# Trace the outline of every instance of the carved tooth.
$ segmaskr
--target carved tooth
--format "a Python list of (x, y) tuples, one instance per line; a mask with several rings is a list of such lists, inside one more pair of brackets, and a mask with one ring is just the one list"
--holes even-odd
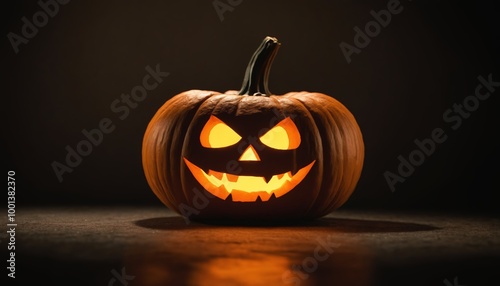
[(281, 179), (285, 174), (286, 173), (284, 173), (276, 175), (277, 177), (277, 179)]
[(271, 196), (267, 193), (266, 193), (262, 195), (260, 195), (260, 198), (263, 199), (261, 200), (265, 202), (269, 201), (270, 197)]
[(272, 179), (273, 175), (265, 175), (267, 176), (263, 176), (264, 181), (267, 183), (270, 183), (268, 182)]
[(233, 201), (232, 196), (232, 194), (228, 194), (230, 195), (224, 200), (227, 201)]
[(219, 189), (223, 191), (223, 192), (227, 192), (227, 193), (231, 194), (231, 193), (233, 189), (228, 186), (227, 186), (222, 183), (221, 184), (219, 187)]
[(238, 177), (240, 176), (231, 174), (226, 173), (226, 174), (228, 181), (235, 182), (239, 181), (238, 180)]
[(269, 201), (276, 199), (276, 195), (273, 193), (272, 193), (269, 199)]
[(211, 170), (210, 169), (208, 175), (210, 175), (220, 180), (222, 179), (223, 175), (223, 173)]
[(262, 200), (260, 196), (257, 196), (256, 200), (254, 201), (258, 202), (262, 202)]

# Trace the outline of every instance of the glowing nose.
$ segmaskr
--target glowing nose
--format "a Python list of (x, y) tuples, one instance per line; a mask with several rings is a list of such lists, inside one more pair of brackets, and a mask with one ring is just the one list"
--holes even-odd
[(260, 161), (260, 159), (255, 149), (254, 149), (251, 144), (250, 146), (246, 148), (242, 155), (240, 156), (239, 161)]

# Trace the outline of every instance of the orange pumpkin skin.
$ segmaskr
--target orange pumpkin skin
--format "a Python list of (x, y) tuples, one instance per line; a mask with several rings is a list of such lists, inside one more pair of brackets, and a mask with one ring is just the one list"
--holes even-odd
[[(168, 100), (157, 112), (149, 123), (143, 139), (142, 156), (144, 173), (150, 187), (155, 194), (166, 206), (189, 219), (198, 220), (222, 219), (227, 220), (280, 220), (317, 218), (326, 215), (346, 202), (354, 190), (362, 171), (364, 156), (364, 144), (360, 129), (354, 117), (345, 106), (330, 96), (321, 93), (293, 92), (282, 95), (253, 96), (255, 89), (249, 94), (230, 90), (223, 94), (214, 91), (192, 90), (181, 93)], [(277, 150), (262, 143), (261, 136), (281, 122), (287, 122), (294, 126), (300, 135), (300, 144), (288, 149)], [(207, 123), (214, 117), (235, 131), (242, 138), (236, 143), (219, 148), (208, 147), (202, 142)], [(246, 180), (266, 185), (258, 176), (270, 184), (275, 180), (277, 186), (284, 182), (282, 187), (275, 186), (273, 191), (252, 193), (242, 192), (239, 183)], [(207, 174), (214, 174), (212, 179), (218, 184), (227, 177), (231, 182), (222, 183), (225, 187), (217, 187), (206, 180)], [(253, 159), (243, 160), (241, 154), (251, 147), (255, 151)], [(291, 179), (285, 180), (283, 174), (288, 174)], [(263, 80), (267, 79), (268, 66)], [(195, 170), (206, 175), (198, 175)], [(259, 92), (254, 95), (265, 95)]]

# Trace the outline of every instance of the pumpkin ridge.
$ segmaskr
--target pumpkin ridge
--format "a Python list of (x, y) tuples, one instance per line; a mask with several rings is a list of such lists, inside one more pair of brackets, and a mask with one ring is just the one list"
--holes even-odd
[[(308, 117), (313, 126), (317, 132), (315, 132), (315, 142), (318, 142), (320, 148), (321, 148), (320, 152), (316, 153), (323, 154), (324, 152), (324, 148), (322, 140), (322, 134), (321, 134), (316, 121), (313, 116), (307, 105), (297, 98), (296, 98), (294, 93), (289, 93), (282, 97), (294, 101), (302, 106), (304, 110), (308, 112)], [(323, 189), (324, 173), (324, 168), (325, 160), (324, 156), (315, 160), (318, 162), (316, 167), (318, 170), (317, 179), (320, 183), (316, 191), (311, 193), (316, 193), (316, 197), (312, 200), (307, 208), (306, 214), (310, 214), (311, 211), (314, 207), (317, 201), (317, 198)]]
[(235, 113), (236, 117), (240, 112), (241, 105), (240, 107), (240, 105), (244, 98), (245, 97), (241, 96), (237, 103), (237, 105)]
[[(342, 197), (340, 192), (336, 197), (336, 205), (343, 205), (355, 188), (361, 173), (361, 168), (363, 164), (363, 160), (360, 160), (359, 156), (364, 156), (364, 146), (357, 144), (363, 140), (358, 124), (352, 124), (356, 122), (352, 113), (342, 104), (338, 101), (337, 105), (341, 108), (336, 113), (330, 112), (333, 117), (343, 122), (341, 130), (345, 147), (342, 151), (346, 161), (353, 162), (352, 164), (347, 165), (348, 169), (344, 171), (349, 175), (344, 178), (342, 186), (345, 187), (346, 194)], [(355, 157), (351, 161), (352, 153), (356, 151)], [(356, 172), (355, 170), (360, 170), (360, 172)], [(352, 145), (348, 143), (355, 143)]]
[[(323, 211), (327, 213), (338, 206), (337, 202), (339, 197), (343, 196), (346, 191), (342, 187), (344, 182), (345, 166), (342, 162), (345, 162), (345, 148), (344, 139), (345, 137), (342, 129), (344, 122), (339, 120), (334, 115), (339, 109), (335, 102), (332, 102), (332, 105), (335, 105), (335, 111), (327, 108), (314, 99), (312, 99), (321, 111), (327, 122), (334, 129), (325, 128), (325, 132), (334, 132), (332, 135), (332, 142), (329, 143), (335, 146), (335, 151), (331, 153), (330, 161), (332, 159), (334, 168), (332, 170), (334, 175), (332, 188), (336, 190), (330, 193), (327, 200), (330, 207)], [(333, 155), (338, 155), (334, 157)]]
[[(322, 111), (324, 117), (325, 112), (334, 123), (331, 125), (336, 127), (340, 140), (334, 136), (335, 146), (340, 145), (339, 152), (334, 152), (343, 156), (340, 161), (336, 158), (333, 159), (342, 162), (347, 162), (342, 164), (336, 163), (335, 166), (340, 166), (342, 173), (337, 182), (337, 191), (333, 193), (334, 197), (331, 197), (331, 206), (325, 214), (345, 203), (352, 193), (360, 176), (363, 163), (364, 153), (364, 149), (361, 132), (352, 113), (339, 101), (321, 93), (321, 97), (328, 97), (335, 109), (329, 109), (324, 107), (315, 96), (312, 99)], [(350, 158), (353, 152), (357, 153), (354, 159)], [(351, 145), (352, 141), (356, 145)]]
[[(185, 198), (189, 202), (190, 195), (188, 192), (184, 178), (186, 177), (185, 174), (187, 172), (186, 167), (184, 160), (185, 149), (188, 149), (187, 142), (186, 138), (191, 135), (191, 130), (193, 127), (194, 121), (193, 119), (197, 117), (198, 113), (201, 112), (202, 107), (208, 100), (213, 98), (213, 96), (222, 95), (220, 94), (213, 94), (208, 96), (197, 105), (196, 110), (190, 120), (182, 141), (181, 154), (179, 160), (179, 166), (181, 181), (180, 179), (181, 188)], [(217, 106), (224, 97), (220, 96), (211, 111), (212, 112)]]
[[(174, 170), (178, 170), (181, 177), (183, 176), (182, 170), (182, 166), (183, 162), (182, 157), (186, 134), (188, 133), (190, 123), (186, 127), (179, 127), (179, 134), (175, 136), (172, 133), (171, 136), (175, 138), (180, 135), (184, 133), (184, 137), (182, 137), (182, 146), (180, 146), (180, 154), (175, 152), (174, 148), (170, 148), (170, 150), (164, 152), (170, 158), (172, 158), (169, 165), (170, 169)], [(197, 92), (208, 93), (205, 97), (197, 101), (192, 102), (192, 106), (189, 111), (178, 117), (183, 117), (183, 120), (178, 119), (181, 123), (186, 121), (186, 118), (189, 118), (189, 122), (191, 122), (197, 112), (202, 104), (211, 98), (220, 94), (220, 93), (214, 91), (202, 90), (195, 90), (189, 92)], [(180, 183), (176, 183), (182, 191), (183, 196), (186, 202), (189, 202), (189, 198), (186, 193), (182, 180), (177, 180), (178, 176), (171, 171), (166, 171), (170, 176), (171, 182), (176, 182), (180, 181)], [(180, 102), (181, 107), (178, 109), (186, 109), (186, 105), (184, 102)], [(175, 198), (174, 201), (177, 203), (176, 208), (178, 209), (180, 204), (179, 199)], [(190, 112), (194, 114), (191, 117), (189, 114)], [(176, 107), (172, 106), (171, 108), (173, 109)], [(172, 147), (173, 143), (169, 145)]]
[[(323, 178), (320, 192), (327, 196), (323, 199), (317, 199), (313, 208), (317, 208), (319, 214), (324, 215), (336, 207), (335, 199), (341, 190), (342, 178), (343, 178), (344, 168), (343, 164), (339, 164), (344, 160), (335, 155), (342, 155), (343, 148), (339, 146), (342, 141), (338, 135), (340, 125), (331, 114), (331, 110), (325, 106), (325, 102), (320, 102), (316, 97), (311, 95), (316, 95), (319, 93), (299, 93), (299, 94), (292, 96), (302, 103), (309, 111), (312, 115), (311, 116), (318, 126), (317, 120), (323, 119), (320, 126), (324, 128), (318, 128), (320, 135), (322, 144), (330, 147), (333, 150), (323, 148), (323, 161), (324, 159), (323, 170), (327, 167), (331, 167), (332, 176), (327, 178)], [(333, 127), (333, 131), (329, 126)], [(332, 132), (338, 133), (334, 135)], [(329, 183), (325, 183), (327, 179)]]
[[(168, 161), (164, 162), (160, 159), (164, 157), (167, 148), (163, 149), (164, 140), (165, 136), (169, 136), (169, 130), (162, 128), (161, 122), (165, 119), (171, 108), (179, 102), (183, 100), (182, 96), (177, 96), (172, 98), (171, 102), (163, 104), (153, 117), (146, 130), (143, 142), (143, 165), (145, 166), (144, 170), (147, 178), (150, 178), (149, 182), (154, 193), (159, 195), (161, 202), (168, 202), (167, 206), (177, 209), (178, 208), (171, 203), (175, 201), (173, 194), (164, 190), (168, 190), (172, 189), (169, 184), (170, 180), (162, 179), (169, 176), (168, 172), (166, 172)], [(153, 153), (152, 157), (147, 155), (148, 152)], [(147, 147), (152, 144), (155, 148)], [(149, 168), (149, 164), (156, 166)], [(153, 136), (149, 135), (153, 132)], [(154, 161), (149, 163), (149, 160)], [(159, 140), (161, 144), (157, 143)]]

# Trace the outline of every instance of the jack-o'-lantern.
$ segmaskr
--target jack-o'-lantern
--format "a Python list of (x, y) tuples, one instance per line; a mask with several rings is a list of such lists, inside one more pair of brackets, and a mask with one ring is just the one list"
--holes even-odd
[(153, 192), (166, 206), (191, 219), (255, 219), (276, 220), (320, 217), (343, 205), (354, 190), (361, 173), (364, 157), (364, 146), (361, 132), (355, 119), (345, 106), (331, 97), (321, 93), (301, 92), (292, 92), (282, 95), (274, 95), (269, 92), (267, 82), (271, 64), (280, 45), (275, 38), (266, 37), (251, 59), (247, 69), (241, 90), (222, 93), (212, 91), (194, 90), (183, 92), (168, 100), (157, 112), (149, 124), (144, 135), (142, 153), (145, 176)]

